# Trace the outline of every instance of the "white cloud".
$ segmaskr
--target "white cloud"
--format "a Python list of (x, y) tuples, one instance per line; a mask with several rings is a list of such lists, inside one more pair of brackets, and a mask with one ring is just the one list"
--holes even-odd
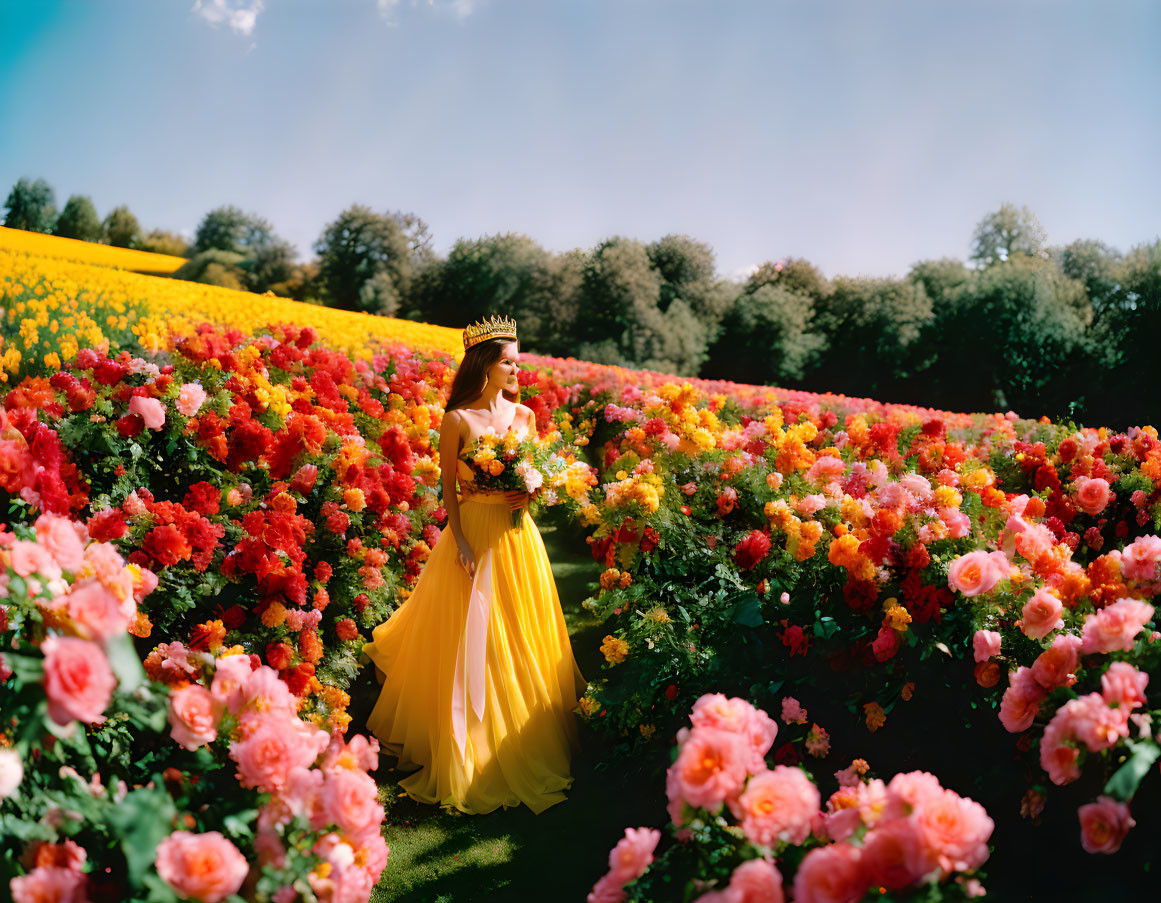
[(263, 0), (196, 0), (191, 11), (214, 27), (226, 23), (235, 34), (250, 36), (254, 30), (258, 16), (264, 5)]

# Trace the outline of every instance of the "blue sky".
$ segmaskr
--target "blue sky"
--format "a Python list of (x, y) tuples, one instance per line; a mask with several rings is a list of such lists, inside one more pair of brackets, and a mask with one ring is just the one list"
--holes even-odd
[(1161, 235), (1161, 52), (1161, 5), (1149, 0), (970, 0), (752, 0), (68, 0), (0, 0), (0, 199), (19, 176), (44, 176), (55, 188), (60, 206), (71, 193), (90, 194), (100, 213), (127, 202), (144, 225), (191, 233), (206, 210), (228, 202), (263, 215), (306, 256), (324, 225), (349, 203), (416, 212), (426, 220), (442, 253), (459, 237), (523, 231), (550, 249), (587, 248), (616, 233), (648, 241), (669, 233), (687, 233), (714, 246), (722, 276), (768, 259), (805, 256), (829, 274), (903, 274), (917, 259), (967, 255), (973, 226), (1004, 200), (1027, 205), (1037, 214), (1053, 244), (1090, 236), (1124, 249)]

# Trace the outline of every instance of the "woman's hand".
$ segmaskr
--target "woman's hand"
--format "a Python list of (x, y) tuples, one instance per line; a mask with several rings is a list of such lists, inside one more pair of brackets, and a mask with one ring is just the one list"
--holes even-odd
[(458, 559), (460, 564), (465, 570), (470, 578), (474, 579), (476, 566), (475, 557), (470, 545), (463, 539), (457, 538), (456, 542), (458, 549)]
[(505, 495), (511, 511), (515, 511), (528, 505), (530, 496), (528, 492), (514, 490), (505, 492)]

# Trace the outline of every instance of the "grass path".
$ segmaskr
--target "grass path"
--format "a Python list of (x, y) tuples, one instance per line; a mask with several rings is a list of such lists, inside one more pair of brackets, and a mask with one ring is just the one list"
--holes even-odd
[[(536, 816), (524, 806), (475, 817), (447, 811), (399, 796), (395, 782), (405, 776), (388, 768), (395, 760), (387, 754), (377, 775), (387, 810), (385, 837), (392, 853), (372, 898), (373, 903), (460, 903), (479, 900), (498, 901), (545, 900), (582, 901), (594, 882), (607, 870), (607, 852), (628, 826), (657, 825), (664, 819), (663, 783), (651, 782), (648, 787), (634, 786), (614, 773), (595, 769), (603, 751), (598, 737), (579, 723), (581, 751), (571, 760), (574, 783), (567, 800)], [(600, 623), (581, 606), (601, 570), (588, 553), (583, 539), (567, 521), (555, 519), (549, 511), (538, 524), (551, 562), (574, 651), (582, 673), (590, 679), (600, 674)], [(378, 688), (366, 670), (352, 693), (353, 730), (359, 730)]]

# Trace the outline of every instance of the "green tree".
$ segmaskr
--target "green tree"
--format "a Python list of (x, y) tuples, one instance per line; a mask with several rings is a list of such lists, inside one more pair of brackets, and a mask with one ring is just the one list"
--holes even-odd
[(1091, 240), (1078, 240), (1062, 248), (1055, 249), (1052, 255), (1058, 264), (1063, 275), (1084, 285), (1086, 297), (1095, 317), (1099, 317), (1107, 312), (1119, 310), (1126, 304), (1127, 297), (1120, 280), (1124, 258), (1118, 251), (1102, 242)]
[(129, 209), (127, 205), (120, 205), (112, 209), (102, 224), (103, 238), (111, 246), (127, 248), (137, 248), (141, 241), (141, 232), (140, 225), (136, 217)]
[[(239, 257), (235, 262), (229, 263), (217, 257), (210, 257), (205, 259), (231, 271), (232, 277), (248, 290), (260, 293), (287, 282), (292, 278), (296, 250), (291, 244), (277, 235), (268, 221), (254, 214), (245, 212), (232, 204), (210, 210), (199, 224), (193, 245), (194, 259), (213, 251), (222, 251)], [(194, 271), (201, 272), (204, 267), (194, 267)]]
[(1004, 202), (998, 210), (988, 214), (977, 225), (973, 234), (971, 259), (983, 267), (994, 263), (1006, 261), (1017, 254), (1032, 256), (1041, 256), (1045, 238), (1044, 229), (1029, 208)]
[(974, 411), (1016, 410), (1026, 416), (1070, 414), (1077, 395), (1076, 375), (1086, 372), (1085, 322), (1073, 303), (1058, 290), (1060, 276), (1049, 262), (1017, 257), (979, 272), (940, 301), (922, 343), (931, 356), (928, 366), (913, 385), (913, 400), (953, 410)]
[(186, 257), (190, 256), (190, 248), (186, 241), (178, 234), (168, 230), (153, 229), (142, 238), (139, 245), (139, 249), (149, 252), (174, 256)]
[(415, 250), (407, 230), (408, 224), (401, 214), (379, 214), (362, 205), (355, 204), (345, 210), (331, 223), (327, 225), (313, 247), (319, 259), (319, 279), (324, 295), (323, 301), (330, 306), (378, 313), (382, 310), (377, 305), (389, 300), (383, 289), (383, 278), (364, 292), (367, 283), (382, 276), (389, 280), (394, 290), (393, 299), (406, 298), (410, 291), (413, 272), (412, 261)]
[(956, 291), (971, 280), (974, 272), (958, 259), (945, 257), (938, 260), (921, 261), (913, 265), (908, 277), (910, 281), (923, 286), (926, 295), (931, 299), (933, 306), (937, 307), (945, 298), (949, 298)]
[(903, 400), (902, 386), (925, 361), (925, 349), (919, 338), (933, 316), (932, 305), (922, 285), (905, 280), (838, 277), (833, 282), (833, 292), (814, 303), (813, 331), (825, 338), (826, 344), (808, 378), (810, 387), (818, 391), (831, 391), (886, 400)]
[(598, 362), (634, 366), (682, 375), (696, 375), (705, 357), (709, 336), (706, 325), (700, 321), (689, 302), (675, 297), (664, 311), (660, 306), (662, 279), (660, 273), (653, 267), (646, 247), (634, 240), (617, 237), (603, 242), (588, 259), (580, 288), (577, 319), (578, 357)]
[(185, 264), (173, 273), (173, 278), (239, 290), (246, 290), (245, 271), (242, 265), (246, 259), (241, 255), (231, 251), (216, 249), (210, 249), (196, 254)]
[(768, 261), (760, 265), (746, 282), (745, 291), (751, 293), (766, 284), (782, 288), (799, 296), (814, 299), (822, 299), (828, 296), (833, 290), (831, 283), (813, 264), (802, 258), (790, 258), (783, 261)]
[(102, 225), (92, 201), (88, 196), (71, 195), (53, 226), (53, 234), (57, 236), (91, 242), (98, 242), (102, 236)]
[(764, 282), (752, 292), (744, 291), (737, 295), (723, 319), (716, 341), (710, 346), (708, 359), (702, 370), (704, 376), (753, 384), (790, 385), (801, 380), (810, 361), (824, 346), (823, 338), (811, 331), (813, 300), (776, 285)]
[(12, 189), (5, 202), (6, 212), (4, 225), (11, 228), (44, 233), (51, 232), (57, 213), (55, 202), (55, 194), (48, 182), (41, 178), (34, 180), (21, 177)]
[(256, 217), (246, 213), (236, 206), (224, 205), (208, 212), (198, 225), (191, 250), (194, 255), (211, 250), (221, 250), (245, 256), (246, 251), (256, 238), (260, 243), (263, 225), (269, 233), (269, 226)]

